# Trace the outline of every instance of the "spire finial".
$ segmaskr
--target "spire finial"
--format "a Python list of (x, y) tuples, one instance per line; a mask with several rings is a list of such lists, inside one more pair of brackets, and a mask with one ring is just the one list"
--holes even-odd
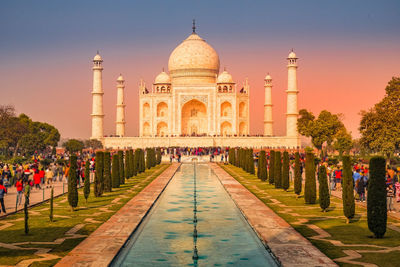
[(224, 71), (226, 71), (226, 66), (224, 66)]
[(195, 19), (193, 19), (193, 26), (192, 27), (193, 33), (197, 33), (195, 32), (196, 28), (195, 23)]
[(162, 69), (162, 72), (164, 72), (164, 66)]
[(97, 50), (97, 54), (99, 54), (99, 50)]

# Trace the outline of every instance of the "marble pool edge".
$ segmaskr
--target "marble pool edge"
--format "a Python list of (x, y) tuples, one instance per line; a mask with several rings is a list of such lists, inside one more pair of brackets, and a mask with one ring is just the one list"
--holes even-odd
[(68, 266), (109, 266), (115, 257), (141, 223), (164, 190), (181, 165), (180, 163), (173, 163), (139, 193), (129, 201), (108, 220), (101, 225), (90, 235), (58, 262), (55, 266), (61, 267)]
[(245, 218), (261, 240), (272, 252), (278, 259), (283, 266), (308, 266), (339, 266), (314, 246), (310, 242), (254, 195), (223, 169), (215, 163), (209, 163), (211, 168), (224, 187)]

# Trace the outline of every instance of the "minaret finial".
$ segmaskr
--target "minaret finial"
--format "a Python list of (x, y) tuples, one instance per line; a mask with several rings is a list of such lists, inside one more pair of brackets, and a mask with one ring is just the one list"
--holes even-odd
[(99, 54), (99, 50), (97, 50), (97, 54)]
[(195, 32), (196, 28), (195, 23), (195, 19), (193, 19), (193, 26), (192, 27), (193, 33), (197, 33)]
[(164, 66), (162, 69), (162, 72), (164, 72)]

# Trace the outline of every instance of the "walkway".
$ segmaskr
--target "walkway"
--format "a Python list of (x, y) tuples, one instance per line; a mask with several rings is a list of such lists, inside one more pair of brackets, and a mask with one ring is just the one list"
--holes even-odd
[(181, 164), (174, 163), (153, 181), (106, 222), (103, 224), (87, 238), (76, 247), (65, 257), (55, 266), (93, 266), (100, 267), (109, 265), (117, 253), (140, 223), (166, 186), (180, 165)]
[(337, 266), (333, 261), (316, 248), (305, 238), (295, 230), (285, 221), (275, 213), (260, 200), (218, 165), (210, 163), (211, 166), (225, 188), (261, 239), (272, 251), (279, 259), (284, 266)]

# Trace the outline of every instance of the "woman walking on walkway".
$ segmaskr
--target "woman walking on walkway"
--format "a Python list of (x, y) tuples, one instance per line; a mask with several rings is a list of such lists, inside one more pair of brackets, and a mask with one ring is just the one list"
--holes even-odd
[(3, 181), (4, 180), (0, 179), (0, 203), (2, 212), (6, 213), (6, 211), (4, 203), (4, 195), (7, 194), (7, 190), (3, 185)]

